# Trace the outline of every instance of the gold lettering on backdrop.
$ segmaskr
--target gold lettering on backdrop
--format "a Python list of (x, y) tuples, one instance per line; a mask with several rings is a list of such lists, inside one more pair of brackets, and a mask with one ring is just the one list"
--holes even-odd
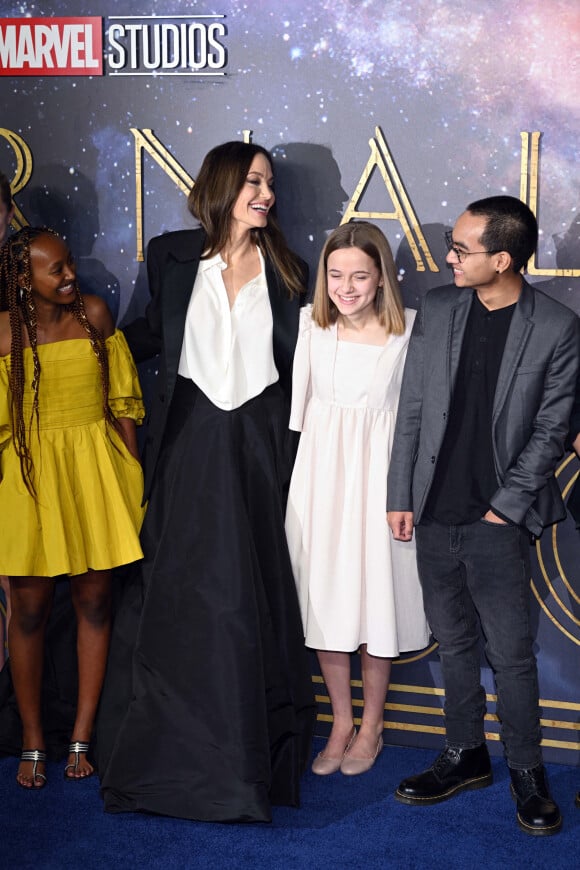
[[(520, 194), (520, 199), (527, 204), (537, 218), (537, 213), (539, 194), (539, 165), (541, 132), (535, 131), (531, 133), (525, 132), (520, 133), (521, 139)], [(557, 277), (580, 277), (580, 269), (541, 269), (537, 267), (537, 252), (529, 260), (527, 266), (527, 274)]]
[[(354, 218), (395, 220), (400, 223), (414, 256), (418, 271), (425, 271), (425, 261), (431, 271), (438, 271), (422, 232), (420, 225), (397, 170), (381, 130), (377, 126), (374, 139), (369, 140), (371, 153), (342, 219), (343, 224)], [(189, 174), (149, 129), (130, 128), (135, 140), (135, 153), (137, 260), (144, 261), (143, 212), (143, 149), (147, 152), (169, 176), (186, 196), (195, 182)], [(521, 132), (520, 198), (537, 214), (539, 194), (539, 163), (541, 132)], [(6, 140), (13, 150), (17, 166), (11, 184), (13, 198), (29, 183), (33, 172), (33, 159), (31, 150), (22, 137), (12, 130), (0, 127), (0, 136)], [(378, 168), (393, 203), (394, 212), (359, 211), (358, 206), (375, 168)], [(539, 269), (534, 255), (528, 263), (528, 274), (555, 277), (580, 277), (580, 269)], [(29, 223), (16, 203), (12, 225), (17, 230)], [(252, 130), (242, 130), (243, 141), (251, 142)]]
[[(417, 271), (426, 271), (425, 261), (430, 271), (435, 272), (439, 271), (425, 239), (418, 219), (397, 170), (388, 146), (380, 128), (375, 127), (375, 137), (369, 140), (371, 153), (360, 179), (344, 213), (341, 224), (348, 223), (352, 218), (396, 220), (401, 225), (415, 260)], [(362, 211), (357, 208), (364, 194), (373, 172), (378, 167), (395, 209), (391, 212)]]
[[(33, 160), (31, 151), (26, 143), (18, 134), (5, 128), (0, 128), (0, 136), (6, 139), (13, 149), (16, 159), (16, 168), (14, 176), (11, 182), (11, 189), (13, 197), (24, 188), (32, 176), (33, 166)], [(28, 222), (20, 210), (17, 204), (14, 202), (14, 215), (10, 225), (17, 230), (28, 225)]]
[[(155, 135), (151, 129), (130, 128), (135, 140), (135, 170), (136, 192), (136, 258), (138, 262), (144, 262), (144, 229), (143, 214), (144, 192), (144, 178), (142, 152), (145, 150), (169, 176), (187, 197), (194, 184), (194, 180)], [(247, 143), (251, 142), (253, 130), (249, 129), (242, 130), (243, 141)]]
[(136, 191), (136, 235), (137, 251), (136, 258), (139, 263), (144, 261), (143, 206), (144, 199), (142, 154), (145, 150), (175, 183), (183, 193), (187, 196), (195, 183), (189, 174), (157, 138), (151, 129), (130, 128), (135, 140), (135, 169)]

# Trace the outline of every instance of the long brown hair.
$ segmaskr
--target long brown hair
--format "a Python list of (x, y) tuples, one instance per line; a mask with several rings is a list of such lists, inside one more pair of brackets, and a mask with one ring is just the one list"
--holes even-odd
[[(8, 311), (11, 332), (10, 371), (11, 410), (12, 428), (15, 449), (20, 461), (21, 471), (24, 482), (31, 495), (35, 496), (34, 469), (29, 443), (33, 422), (39, 427), (39, 390), (41, 370), (37, 342), (37, 317), (32, 293), (31, 244), (44, 235), (58, 236), (51, 229), (42, 227), (24, 227), (8, 239), (0, 249), (0, 310)], [(108, 403), (109, 389), (109, 372), (107, 351), (103, 334), (90, 323), (86, 315), (83, 300), (75, 280), (76, 294), (74, 300), (63, 308), (72, 314), (86, 332), (99, 364), (102, 389), (104, 417), (115, 429), (117, 425)], [(33, 377), (31, 385), (33, 400), (31, 416), (28, 422), (24, 419), (23, 399), (26, 387), (25, 379), (23, 329), (27, 331), (33, 358)]]
[(398, 284), (396, 269), (389, 243), (379, 228), (368, 222), (361, 221), (344, 224), (338, 227), (328, 236), (320, 257), (315, 287), (312, 318), (320, 327), (327, 328), (336, 321), (339, 313), (337, 307), (328, 295), (327, 264), (330, 254), (339, 249), (355, 247), (361, 250), (371, 258), (383, 279), (383, 286), (377, 288), (374, 305), (380, 324), (385, 327), (387, 334), (402, 335), (405, 330), (405, 322), (404, 309)]
[[(230, 141), (215, 147), (206, 155), (188, 198), (188, 209), (200, 222), (207, 235), (207, 241), (204, 258), (211, 257), (224, 249), (229, 239), (232, 213), (236, 200), (246, 181), (249, 170), (255, 156), (262, 153), (272, 168), (272, 159), (268, 151), (257, 144), (238, 141)], [(300, 293), (305, 289), (303, 271), (299, 260), (288, 247), (278, 222), (274, 208), (269, 211), (267, 227), (250, 230), (254, 242), (279, 273), (291, 296)]]

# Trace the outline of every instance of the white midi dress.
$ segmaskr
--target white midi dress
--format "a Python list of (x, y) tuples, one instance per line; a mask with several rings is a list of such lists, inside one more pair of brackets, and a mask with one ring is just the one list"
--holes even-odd
[(339, 341), (336, 324), (324, 330), (312, 321), (310, 305), (301, 312), (301, 324), (294, 362), (292, 410), (290, 428), (302, 433), (290, 486), (286, 520), (287, 539), (297, 587), (307, 647), (322, 650), (352, 652), (365, 643), (371, 656), (396, 657), (402, 652), (423, 649), (429, 642), (429, 630), (424, 614), (422, 594), (417, 572), (415, 542), (394, 542), (386, 522), (386, 482), (404, 363), (415, 311), (405, 310), (406, 326), (404, 335), (389, 336), (384, 347)]

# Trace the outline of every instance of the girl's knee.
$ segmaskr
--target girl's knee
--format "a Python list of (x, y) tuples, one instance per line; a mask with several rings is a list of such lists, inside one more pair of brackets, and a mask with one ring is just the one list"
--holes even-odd
[(48, 615), (48, 610), (44, 608), (25, 607), (27, 608), (13, 608), (11, 623), (12, 629), (17, 629), (22, 635), (33, 635), (43, 631), (47, 621)]
[(111, 617), (111, 597), (108, 593), (104, 595), (79, 596), (75, 604), (78, 619), (90, 624), (93, 628), (104, 628), (110, 623)]

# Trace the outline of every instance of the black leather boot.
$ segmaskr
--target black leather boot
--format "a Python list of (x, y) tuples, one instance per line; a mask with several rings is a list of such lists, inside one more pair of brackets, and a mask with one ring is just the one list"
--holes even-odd
[(492, 784), (491, 764), (486, 744), (467, 749), (446, 747), (428, 770), (403, 780), (395, 792), (396, 799), (407, 804), (429, 805), (446, 800), (463, 790), (483, 788)]
[(580, 792), (578, 792), (575, 797), (575, 805), (578, 807), (580, 807)]
[(551, 835), (557, 833), (561, 828), (562, 820), (559, 808), (550, 795), (543, 765), (539, 765), (533, 768), (524, 770), (510, 769), (512, 795), (517, 801), (517, 821), (520, 829), (531, 835)]

